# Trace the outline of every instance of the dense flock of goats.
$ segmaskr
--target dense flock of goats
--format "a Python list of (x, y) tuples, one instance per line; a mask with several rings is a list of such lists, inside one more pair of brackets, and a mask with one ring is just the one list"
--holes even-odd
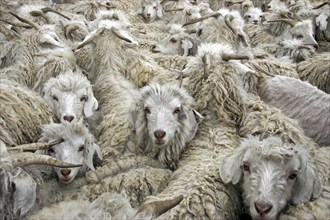
[(290, 219), (327, 219), (330, 215), (330, 187), (329, 183), (330, 151), (330, 2), (326, 0), (110, 0), (52, 0), (0, 0), (0, 219), (223, 219), (233, 220), (249, 216), (255, 220)]

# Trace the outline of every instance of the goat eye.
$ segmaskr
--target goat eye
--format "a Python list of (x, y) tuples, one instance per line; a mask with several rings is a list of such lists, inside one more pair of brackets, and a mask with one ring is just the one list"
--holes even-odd
[(298, 39), (302, 39), (304, 37), (302, 35), (298, 35), (297, 37)]
[(250, 169), (250, 168), (248, 164), (246, 163), (243, 164), (243, 169), (244, 171), (248, 171), (249, 173)]
[(179, 114), (181, 112), (180, 108), (176, 108), (173, 112), (173, 114)]
[(83, 101), (85, 101), (87, 100), (87, 96), (82, 96), (80, 99), (81, 103)]
[(51, 154), (56, 152), (51, 148), (49, 150), (48, 148), (48, 152)]
[(53, 97), (52, 95), (53, 100), (58, 101), (58, 97), (54, 95)]
[(169, 40), (173, 43), (176, 43), (178, 41), (174, 38), (172, 38)]
[(289, 175), (288, 179), (291, 179), (292, 180), (296, 178), (297, 176), (297, 174), (295, 173), (291, 173), (293, 174)]
[(151, 112), (149, 108), (147, 107), (144, 108), (145, 113), (146, 113), (150, 114)]
[(249, 16), (248, 14), (247, 18), (251, 18), (250, 14)]
[(156, 9), (158, 7), (154, 6), (153, 9)]
[(84, 150), (85, 149), (85, 145), (81, 145), (78, 150), (80, 152)]
[(13, 182), (12, 181), (11, 186), (14, 193), (16, 190), (16, 184)]

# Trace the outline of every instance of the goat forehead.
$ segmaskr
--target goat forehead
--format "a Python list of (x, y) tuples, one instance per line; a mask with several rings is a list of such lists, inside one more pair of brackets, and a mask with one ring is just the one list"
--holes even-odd
[(163, 96), (155, 95), (150, 97), (145, 100), (145, 107), (150, 107), (159, 109), (168, 108), (173, 108), (180, 107), (182, 103), (181, 102), (178, 98), (169, 96)]

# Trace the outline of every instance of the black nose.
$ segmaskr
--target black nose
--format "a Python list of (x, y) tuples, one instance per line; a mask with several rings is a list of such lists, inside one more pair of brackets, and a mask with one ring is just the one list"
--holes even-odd
[(316, 44), (312, 46), (316, 49), (317, 49), (320, 47)]
[(69, 169), (63, 169), (62, 168), (61, 173), (63, 176), (68, 176), (71, 172), (71, 170)]
[(149, 13), (147, 13), (147, 17), (150, 17), (152, 15)]
[(256, 24), (258, 23), (258, 20), (256, 20), (252, 21)]
[(62, 118), (65, 120), (69, 122), (71, 122), (74, 118), (75, 117), (70, 115), (66, 115)]
[(262, 216), (264, 216), (271, 211), (272, 207), (273, 207), (272, 204), (265, 202), (255, 202), (255, 209), (259, 215), (260, 214)]
[(160, 138), (161, 138), (165, 137), (166, 133), (165, 131), (161, 130), (157, 130), (154, 132), (154, 136), (159, 139)]

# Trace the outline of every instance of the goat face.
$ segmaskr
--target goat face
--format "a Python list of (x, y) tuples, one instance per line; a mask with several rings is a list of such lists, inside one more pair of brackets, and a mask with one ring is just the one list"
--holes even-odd
[(252, 8), (244, 15), (244, 19), (246, 24), (250, 24), (261, 25), (264, 18), (263, 12), (258, 8)]
[(320, 180), (309, 165), (308, 158), (309, 156), (307, 150), (302, 146), (293, 145), (282, 142), (281, 138), (272, 136), (261, 141), (256, 137), (251, 137), (243, 142), (234, 155), (225, 160), (220, 170), (220, 174), (224, 182), (232, 182), (234, 185), (240, 181), (243, 192), (243, 202), (249, 209), (252, 218), (259, 220), (269, 220), (276, 219), (279, 214), (289, 202), (297, 203), (309, 201), (313, 197), (317, 197), (321, 192), (321, 184)]
[(163, 16), (163, 10), (161, 5), (155, 1), (151, 2), (146, 1), (142, 1), (140, 10), (139, 10), (138, 14), (142, 15), (142, 16), (146, 21), (147, 22), (151, 22), (155, 20), (156, 20), (157, 16), (159, 18)]
[(152, 47), (152, 52), (155, 53), (161, 53), (165, 55), (180, 55), (187, 56), (191, 54), (193, 49), (195, 48), (194, 43), (191, 37), (184, 33), (179, 33), (181, 34), (174, 34), (166, 38), (158, 43)]

